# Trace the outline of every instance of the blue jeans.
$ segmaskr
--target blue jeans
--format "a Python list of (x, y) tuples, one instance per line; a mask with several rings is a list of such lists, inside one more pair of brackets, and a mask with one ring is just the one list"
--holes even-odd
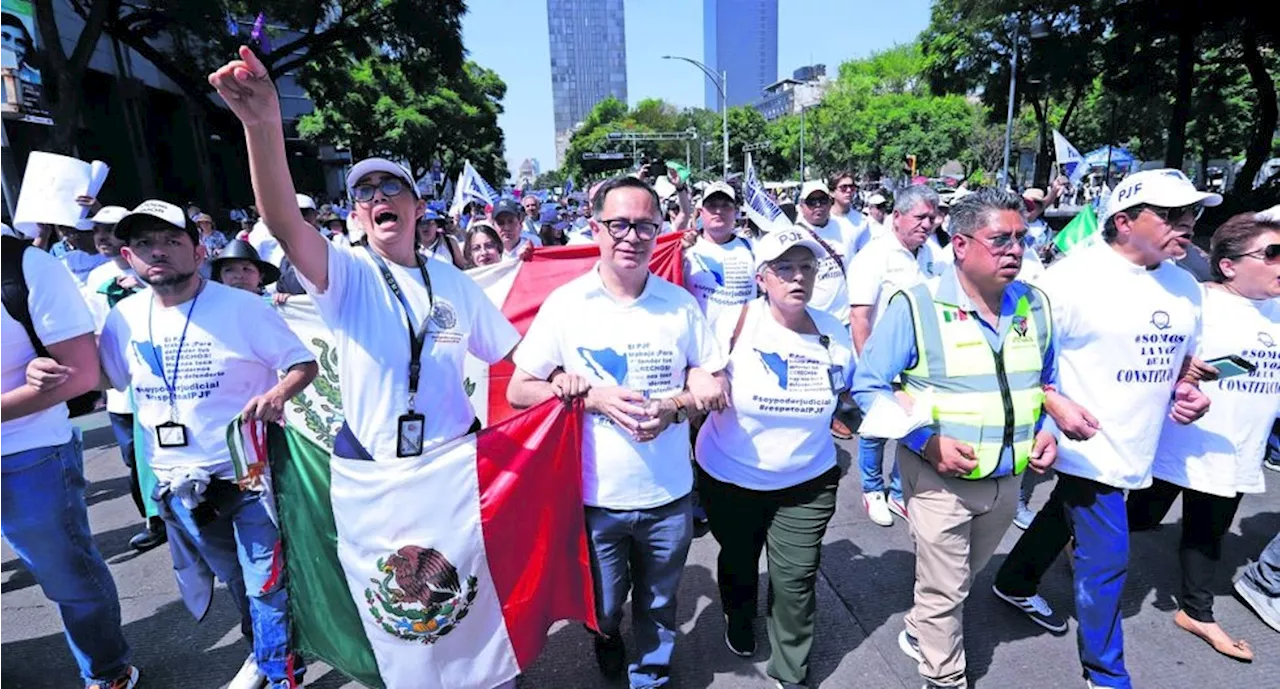
[[(271, 520), (261, 500), (261, 492), (232, 489), (235, 493), (226, 499), (208, 498), (216, 501), (217, 517), (200, 526), (190, 510), (171, 494), (165, 495), (159, 507), (169, 529), (181, 528), (217, 577), (226, 584), (240, 611), (242, 632), (252, 638), (254, 655), (260, 670), (272, 684), (288, 680), (290, 664), (288, 604), (282, 561), (277, 564), (278, 529)], [(296, 677), (301, 677), (301, 661), (292, 664)]]
[(1049, 500), (1012, 550), (997, 574), (996, 585), (1002, 592), (1015, 596), (1034, 596), (1044, 574), (1073, 536), (1075, 540), (1073, 564), (1079, 652), (1086, 677), (1096, 685), (1116, 689), (1133, 689), (1124, 661), (1121, 598), (1126, 580), (1129, 555), (1129, 532), (1124, 490), (1059, 472), (1058, 482)]
[(666, 684), (678, 626), (676, 616), (676, 596), (693, 534), (691, 498), (687, 495), (671, 503), (653, 508), (633, 511), (586, 507), (586, 522), (592, 553), (592, 569), (600, 631), (611, 637), (619, 633), (624, 603), (630, 590), (632, 594), (632, 627), (638, 661), (628, 668), (631, 689), (648, 689)]
[(107, 566), (92, 539), (84, 497), (83, 448), (78, 435), (63, 445), (33, 449), (4, 456), (0, 463), (2, 478), (0, 531), (40, 585), (45, 595), (58, 606), (66, 637), (86, 685), (95, 682), (108, 683), (128, 670), (131, 651), (121, 629), (121, 614), (116, 586)]
[[(883, 478), (883, 462), (884, 450), (887, 440), (880, 438), (873, 438), (860, 435), (858, 440), (859, 454), (859, 467), (863, 493), (876, 492), (884, 492), (886, 487)], [(899, 470), (896, 458), (890, 460), (892, 464), (888, 493), (890, 498), (901, 501), (903, 496)]]
[(1280, 535), (1276, 535), (1262, 551), (1257, 562), (1245, 568), (1240, 577), (1246, 584), (1274, 600), (1280, 601)]

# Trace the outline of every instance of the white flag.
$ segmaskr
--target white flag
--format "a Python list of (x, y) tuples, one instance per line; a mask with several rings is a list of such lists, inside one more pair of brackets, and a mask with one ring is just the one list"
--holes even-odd
[(743, 191), (745, 206), (745, 211), (750, 219), (764, 232), (769, 232), (775, 229), (788, 227), (790, 224), (786, 216), (761, 185), (757, 177), (750, 153), (746, 157), (743, 181)]
[(1083, 164), (1083, 157), (1075, 147), (1071, 145), (1064, 135), (1055, 129), (1053, 135), (1056, 161), (1067, 175), (1073, 184), (1077, 182), (1087, 169)]

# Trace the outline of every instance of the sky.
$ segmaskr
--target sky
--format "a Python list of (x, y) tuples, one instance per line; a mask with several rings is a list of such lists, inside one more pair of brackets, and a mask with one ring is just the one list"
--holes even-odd
[[(525, 158), (536, 158), (544, 171), (555, 166), (554, 130), (546, 1), (542, 0), (468, 0), (469, 11), (463, 20), (463, 41), (471, 60), (498, 73), (508, 86), (499, 123), (505, 134), (506, 158), (512, 174)], [(873, 0), (779, 0), (778, 76), (789, 76), (794, 69), (808, 64), (825, 64), (833, 77), (840, 63), (912, 41), (929, 23), (929, 0), (903, 0), (880, 2)], [(704, 107), (704, 76), (694, 65), (661, 58), (668, 53), (703, 60), (702, 0), (625, 0), (625, 11), (628, 94), (630, 106), (646, 98), (659, 98), (682, 107)]]

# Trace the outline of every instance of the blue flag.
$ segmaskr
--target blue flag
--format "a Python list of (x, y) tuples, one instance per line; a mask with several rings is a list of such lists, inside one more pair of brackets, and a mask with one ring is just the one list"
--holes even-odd
[(778, 226), (790, 225), (788, 220), (780, 208), (767, 193), (759, 181), (749, 152), (746, 159), (745, 171), (743, 179), (743, 191), (745, 203), (745, 210), (749, 218), (764, 231), (770, 231)]

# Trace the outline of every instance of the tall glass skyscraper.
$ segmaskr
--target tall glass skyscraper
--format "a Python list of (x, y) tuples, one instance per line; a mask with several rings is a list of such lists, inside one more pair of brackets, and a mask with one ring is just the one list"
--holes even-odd
[(625, 102), (627, 98), (625, 32), (623, 0), (547, 0), (557, 165), (562, 164), (573, 126), (585, 119), (595, 105), (610, 94)]
[[(777, 80), (778, 68), (778, 0), (704, 0), (704, 63), (718, 73), (728, 71), (728, 88), (727, 99), (729, 107), (753, 104), (762, 97), (764, 88)], [(715, 85), (706, 80), (706, 108), (718, 111), (720, 104), (719, 93)]]

